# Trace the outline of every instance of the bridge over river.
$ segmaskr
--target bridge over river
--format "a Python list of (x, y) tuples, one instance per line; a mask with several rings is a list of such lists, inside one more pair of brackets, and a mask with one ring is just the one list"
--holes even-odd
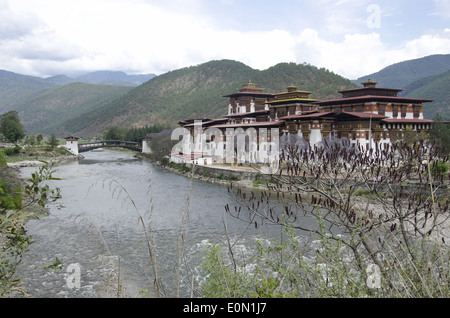
[(78, 152), (80, 153), (89, 151), (100, 148), (118, 148), (116, 147), (129, 149), (135, 151), (142, 152), (142, 147), (141, 143), (137, 142), (126, 141), (116, 140), (106, 140), (104, 141), (99, 141), (87, 143), (79, 143), (78, 146)]

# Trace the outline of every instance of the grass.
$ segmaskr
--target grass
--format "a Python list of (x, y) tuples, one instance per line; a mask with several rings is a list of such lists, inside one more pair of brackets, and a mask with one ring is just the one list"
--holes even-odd
[(15, 153), (8, 155), (8, 150), (13, 148), (6, 148), (0, 150), (3, 153), (7, 163), (14, 163), (23, 161), (42, 160), (58, 159), (62, 156), (68, 156), (72, 154), (64, 148), (60, 147), (52, 148), (48, 146), (33, 146), (31, 147), (23, 147)]

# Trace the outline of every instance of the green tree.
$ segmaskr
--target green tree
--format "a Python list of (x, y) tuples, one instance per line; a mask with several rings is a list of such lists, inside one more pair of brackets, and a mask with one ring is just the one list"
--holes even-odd
[(442, 117), (438, 114), (434, 119), (435, 122), (432, 129), (430, 131), (430, 138), (437, 141), (438, 143), (443, 149), (447, 154), (450, 153), (450, 124), (448, 124), (442, 121)]
[(33, 146), (36, 144), (36, 137), (32, 135), (28, 136), (27, 136), (26, 140), (26, 144)]
[(0, 117), (0, 131), (5, 137), (10, 142), (14, 143), (21, 139), (25, 136), (22, 125), (19, 118), (17, 111), (11, 111), (4, 114)]
[(36, 138), (38, 145), (40, 145), (42, 140), (43, 140), (43, 135), (42, 134), (38, 134), (36, 137)]
[(116, 126), (114, 126), (110, 128), (105, 132), (104, 137), (105, 140), (124, 140), (126, 135), (126, 131), (124, 128)]
[(53, 148), (56, 148), (54, 147), (58, 146), (59, 142), (55, 135), (53, 134), (52, 134), (48, 142), (46, 143)]

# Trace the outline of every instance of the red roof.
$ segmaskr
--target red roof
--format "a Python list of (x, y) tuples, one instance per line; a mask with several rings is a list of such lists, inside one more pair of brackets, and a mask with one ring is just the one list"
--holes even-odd
[(364, 118), (383, 119), (388, 117), (381, 115), (372, 113), (356, 112), (343, 112), (339, 113), (331, 112), (317, 112), (315, 113), (308, 114), (302, 115), (293, 115), (287, 116), (280, 118), (282, 120), (297, 119), (312, 118), (323, 117), (327, 116), (331, 118), (334, 118), (343, 117), (347, 115), (354, 117), (360, 118)]
[(214, 119), (198, 122), (200, 123), (192, 123), (184, 125), (182, 126), (185, 127), (195, 127), (197, 125), (207, 125), (219, 122), (223, 122), (228, 120), (225, 118), (221, 119)]
[(315, 112), (313, 113), (303, 114), (293, 115), (282, 117), (279, 119), (282, 120), (296, 119), (311, 118), (327, 116), (334, 113), (330, 112)]
[[(337, 117), (341, 117), (345, 115), (349, 115), (352, 116), (360, 118), (364, 118), (383, 119), (388, 117), (383, 115), (378, 114), (361, 112), (342, 112), (338, 114), (336, 114)], [(342, 115), (343, 113), (344, 115)]]
[(239, 113), (227, 115), (224, 117), (238, 117), (254, 115), (261, 115), (266, 114), (270, 112), (269, 110), (263, 110), (259, 111), (243, 113)]
[(224, 95), (221, 97), (233, 97), (245, 95), (258, 95), (267, 97), (271, 97), (274, 95), (270, 93), (258, 92), (247, 91), (243, 91), (241, 92), (233, 93), (228, 95)]
[(371, 95), (367, 95), (363, 96), (360, 96), (344, 98), (328, 100), (316, 102), (311, 103), (321, 105), (329, 104), (342, 103), (354, 101), (366, 101), (371, 100), (369, 101), (378, 100), (383, 101), (406, 102), (411, 102), (420, 103), (427, 102), (431, 102), (434, 100), (422, 99), (410, 98), (404, 97), (386, 96)]
[(402, 89), (387, 88), (371, 87), (362, 87), (358, 88), (339, 91), (339, 92), (343, 94), (350, 92), (355, 92), (367, 90), (382, 91), (400, 92), (404, 90)]

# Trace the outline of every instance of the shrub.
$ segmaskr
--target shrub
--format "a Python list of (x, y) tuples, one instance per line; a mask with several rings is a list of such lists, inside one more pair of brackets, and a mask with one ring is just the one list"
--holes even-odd
[(16, 145), (15, 147), (6, 148), (4, 151), (4, 152), (7, 156), (11, 156), (15, 154), (18, 154), (22, 148), (20, 146)]

